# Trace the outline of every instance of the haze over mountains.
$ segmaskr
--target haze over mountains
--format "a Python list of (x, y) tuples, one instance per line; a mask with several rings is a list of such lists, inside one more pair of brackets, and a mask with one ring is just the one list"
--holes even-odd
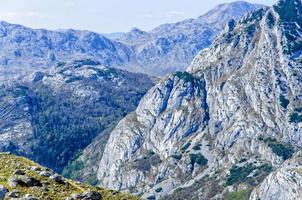
[(94, 32), (73, 30), (56, 31), (52, 31), (41, 29), (33, 29), (18, 25), (10, 24), (6, 22), (0, 22), (0, 44), (2, 48), (0, 50), (0, 79), (8, 78), (12, 76), (26, 73), (34, 70), (46, 69), (53, 66), (58, 62), (73, 59), (92, 59), (97, 61), (104, 65), (111, 67), (115, 67), (130, 71), (147, 73), (152, 75), (161, 76), (169, 72), (180, 70), (184, 70), (198, 52), (210, 45), (213, 39), (223, 28), (227, 21), (233, 18), (237, 20), (250, 11), (256, 10), (263, 6), (242, 2), (235, 2), (235, 3), (220, 5), (198, 19), (191, 19), (174, 24), (167, 24), (160, 26), (149, 32), (145, 32), (135, 29), (115, 40), (107, 38), (100, 34)]
[[(302, 198), (302, 126), (302, 0), (281, 0), (271, 8), (242, 2), (221, 5), (197, 19), (192, 19), (177, 23), (163, 25), (149, 32), (133, 29), (128, 33), (116, 35), (110, 39), (95, 33), (71, 30), (61, 31), (32, 30), (21, 26), (2, 23), (7, 34), (3, 36), (4, 44), (21, 44), (10, 48), (12, 52), (19, 46), (24, 47), (21, 53), (11, 54), (6, 70), (19, 69), (10, 64), (16, 62), (22, 68), (22, 59), (27, 70), (47, 68), (52, 70), (31, 73), (20, 80), (12, 79), (3, 83), (0, 88), (0, 151), (7, 151), (26, 156), (74, 179), (121, 191), (128, 191), (147, 200), (168, 199), (219, 199), (282, 200)], [(125, 71), (124, 69), (162, 75), (171, 72), (159, 81), (155, 81), (147, 75)], [(50, 68), (61, 57), (68, 60)], [(43, 56), (53, 53), (43, 64)], [(40, 52), (42, 56), (34, 57)], [(41, 65), (32, 64), (39, 61)]]

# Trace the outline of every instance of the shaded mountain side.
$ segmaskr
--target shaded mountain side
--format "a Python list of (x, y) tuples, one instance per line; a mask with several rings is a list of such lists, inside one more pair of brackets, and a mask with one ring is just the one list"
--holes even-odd
[(13, 152), (30, 158), (38, 162), (59, 172), (86, 147), (92, 142), (95, 137), (103, 138), (105, 143), (109, 135), (104, 130), (112, 126), (124, 116), (135, 109), (140, 99), (148, 90), (153, 85), (153, 81), (148, 76), (141, 74), (136, 74), (112, 68), (105, 67), (94, 61), (90, 60), (84, 60), (60, 64), (49, 73), (37, 72), (25, 77), (21, 80), (15, 80), (4, 83), (0, 88), (0, 150)]

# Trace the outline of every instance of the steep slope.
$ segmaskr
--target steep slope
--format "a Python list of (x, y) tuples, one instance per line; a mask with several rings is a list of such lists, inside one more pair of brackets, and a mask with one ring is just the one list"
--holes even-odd
[(272, 173), (253, 191), (251, 195), (250, 200), (264, 199), (269, 200), (278, 200), (289, 199), (296, 200), (301, 199), (302, 195), (302, 167), (301, 152), (298, 152), (293, 159), (286, 161), (279, 169)]
[(0, 151), (10, 151), (30, 158), (59, 172), (84, 148), (88, 146), (97, 135), (100, 138), (105, 142), (108, 138), (109, 133), (102, 131), (115, 125), (117, 121), (136, 108), (141, 97), (146, 93), (149, 88), (153, 86), (153, 82), (148, 76), (140, 74), (136, 74), (112, 68), (105, 67), (94, 61), (88, 60), (83, 60), (66, 63), (62, 63), (49, 73), (37, 72), (25, 77), (21, 80), (16, 80), (4, 83), (0, 88)]
[(41, 166), (31, 161), (24, 158), (5, 153), (0, 153), (0, 199), (28, 199), (32, 200), (45, 199), (67, 199), (71, 200), (76, 199), (107, 200), (117, 199), (115, 200), (138, 199), (128, 194), (115, 192), (117, 191), (107, 190), (99, 187), (95, 187), (65, 179), (58, 175), (50, 169)]
[(137, 109), (121, 121), (112, 132), (99, 165), (98, 178), (101, 185), (119, 190), (129, 190), (150, 199), (164, 198), (169, 199), (233, 199), (239, 196), (249, 197), (252, 189), (259, 185), (270, 172), (278, 167), (300, 149), (302, 132), (301, 125), (302, 79), (302, 36), (301, 21), (302, 4), (301, 0), (283, 0), (271, 8), (265, 8), (247, 15), (238, 22), (230, 21), (222, 33), (211, 46), (200, 53), (193, 62), (187, 72), (170, 74), (149, 91), (141, 101)]
[(174, 72), (178, 70), (185, 71), (187, 67), (198, 53), (201, 50), (209, 46), (217, 35), (221, 32), (228, 21), (232, 19), (238, 20), (246, 14), (246, 13), (257, 10), (263, 7), (262, 5), (253, 4), (241, 1), (219, 5), (205, 14), (196, 19), (190, 19), (172, 24), (165, 24), (160, 26), (149, 32), (145, 32), (135, 28), (128, 33), (116, 40), (131, 45), (136, 49), (136, 58), (137, 62), (143, 69), (149, 73), (157, 75), (164, 75), (170, 72)]
[(97, 61), (104, 65), (111, 67), (115, 67), (130, 71), (147, 73), (158, 76), (178, 70), (185, 70), (185, 68), (192, 60), (199, 51), (210, 45), (214, 37), (221, 31), (228, 20), (233, 19), (238, 19), (248, 12), (258, 9), (263, 6), (240, 2), (236, 2), (219, 6), (205, 15), (195, 20), (192, 19), (174, 24), (168, 24), (160, 26), (149, 33), (137, 29), (133, 29), (127, 34), (123, 34), (122, 38), (116, 39), (117, 35), (110, 39), (106, 38), (100, 34), (88, 31), (71, 30), (65, 30), (51, 31), (43, 29), (32, 29), (19, 25), (11, 24), (4, 22), (0, 22), (0, 44), (2, 48), (0, 50), (0, 80), (4, 79), (8, 79), (14, 76), (31, 72), (35, 69), (41, 70), (52, 66), (59, 62), (62, 62), (74, 59), (92, 59)]

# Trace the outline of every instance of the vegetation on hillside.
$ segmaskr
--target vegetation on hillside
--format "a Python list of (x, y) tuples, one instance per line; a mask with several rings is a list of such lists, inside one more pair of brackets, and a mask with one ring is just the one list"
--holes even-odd
[[(0, 185), (3, 185), (9, 192), (5, 195), (17, 195), (18, 197), (22, 197), (26, 195), (30, 195), (33, 197), (41, 199), (51, 199), (49, 200), (65, 199), (69, 197), (82, 194), (86, 192), (94, 192), (97, 194), (101, 195), (103, 200), (110, 200), (114, 199), (119, 200), (135, 200), (139, 198), (129, 195), (131, 194), (122, 193), (111, 190), (104, 189), (99, 187), (96, 187), (62, 178), (63, 179), (53, 179), (46, 175), (42, 175), (40, 174), (55, 173), (50, 170), (39, 165), (27, 159), (13, 155), (5, 153), (0, 153)], [(34, 180), (40, 184), (37, 186), (32, 187), (28, 185), (26, 186), (20, 183), (13, 187), (11, 183), (12, 177), (22, 177), (22, 176)]]

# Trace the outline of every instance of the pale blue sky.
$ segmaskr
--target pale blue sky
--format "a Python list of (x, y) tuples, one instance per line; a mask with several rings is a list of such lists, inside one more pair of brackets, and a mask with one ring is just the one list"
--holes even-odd
[[(52, 29), (69, 28), (90, 30), (102, 33), (111, 32), (126, 32), (132, 27), (137, 27), (144, 30), (149, 30), (163, 23), (179, 21), (188, 18), (195, 18), (199, 16), (220, 3), (231, 2), (235, 0), (0, 0), (0, 20), (4, 20), (13, 23), (21, 24), (35, 28), (45, 28)], [(260, 3), (267, 5), (271, 5), (277, 0), (249, 0), (249, 2)]]

